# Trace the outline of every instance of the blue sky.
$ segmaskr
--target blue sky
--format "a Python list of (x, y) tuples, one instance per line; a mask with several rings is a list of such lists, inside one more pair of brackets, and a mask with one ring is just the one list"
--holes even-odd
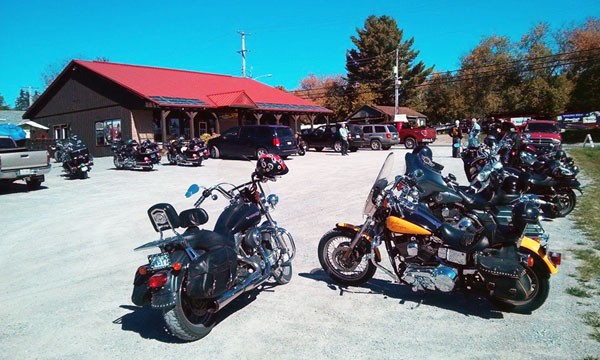
[(345, 51), (353, 47), (350, 38), (369, 15), (387, 15), (395, 18), (406, 39), (415, 37), (414, 49), (420, 51), (419, 59), (439, 71), (458, 69), (460, 58), (475, 47), (482, 38), (493, 34), (509, 36), (514, 42), (539, 22), (548, 22), (552, 30), (583, 23), (590, 16), (600, 17), (600, 0), (560, 1), (555, 0), (503, 1), (410, 1), (391, 0), (382, 1), (223, 1), (117, 1), (113, 0), (95, 1), (1, 0), (0, 5), (0, 31), (2, 38), (0, 57), (0, 93), (12, 107), (21, 87), (32, 86), (42, 91), (44, 86), (41, 76), (48, 67), (56, 67), (73, 58), (92, 60), (98, 57), (105, 57), (114, 62), (182, 69), (241, 76), (240, 29), (250, 34), (246, 39), (248, 71), (255, 77), (272, 74), (259, 80), (271, 85), (284, 85), (288, 90), (298, 87), (300, 80), (310, 73), (320, 75), (345, 74)]

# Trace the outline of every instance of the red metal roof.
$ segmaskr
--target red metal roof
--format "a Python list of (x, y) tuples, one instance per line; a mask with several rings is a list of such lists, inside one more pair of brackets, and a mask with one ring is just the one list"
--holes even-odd
[(211, 108), (226, 106), (235, 107), (249, 107), (261, 110), (332, 113), (329, 109), (319, 106), (312, 102), (248, 78), (180, 70), (104, 62), (74, 60), (73, 62), (90, 70), (159, 105), (166, 106), (177, 106)]

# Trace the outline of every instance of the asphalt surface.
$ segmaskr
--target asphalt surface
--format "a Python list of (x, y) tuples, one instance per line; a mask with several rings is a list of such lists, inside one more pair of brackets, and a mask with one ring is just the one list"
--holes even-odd
[[(581, 322), (582, 313), (600, 310), (597, 299), (580, 299), (566, 294), (564, 289), (578, 285), (575, 278), (577, 262), (568, 249), (585, 247), (585, 240), (568, 218), (543, 223), (550, 236), (550, 250), (563, 252), (563, 263), (558, 274), (552, 277), (549, 299), (541, 308), (529, 315), (499, 312), (486, 300), (474, 294), (450, 293), (413, 293), (408, 286), (395, 285), (380, 271), (364, 287), (342, 288), (332, 283), (319, 267), (317, 248), (320, 237), (338, 222), (360, 223), (365, 198), (388, 151), (361, 150), (346, 157), (332, 152), (309, 152), (303, 157), (293, 157), (288, 160), (289, 174), (269, 185), (270, 191), (279, 195), (280, 203), (272, 216), (293, 234), (297, 247), (292, 282), (284, 286), (264, 286), (233, 302), (219, 314), (219, 322), (206, 338), (192, 343), (180, 342), (165, 332), (160, 312), (135, 306), (130, 301), (134, 273), (152, 251), (134, 252), (133, 248), (157, 238), (145, 212), (154, 203), (169, 202), (179, 211), (191, 207), (195, 199), (185, 199), (184, 194), (189, 184), (210, 185), (223, 181), (240, 183), (248, 180), (255, 163), (235, 160), (208, 160), (199, 168), (163, 165), (150, 172), (114, 170), (111, 158), (97, 158), (88, 180), (69, 180), (61, 176), (60, 164), (55, 164), (41, 190), (29, 192), (22, 183), (0, 191), (0, 261), (2, 272), (0, 279), (0, 359), (172, 359), (177, 358), (244, 359), (269, 358), (280, 359), (341, 358), (362, 359), (581, 359), (587, 356), (600, 356), (600, 343), (588, 337), (592, 329)], [(444, 173), (453, 172), (461, 183), (465, 182), (461, 160), (450, 158), (450, 146), (437, 145), (433, 147), (435, 160), (445, 165)], [(225, 203), (221, 198), (205, 207), (212, 219), (205, 227), (211, 228)], [(402, 171), (405, 149), (395, 147), (397, 171)]]

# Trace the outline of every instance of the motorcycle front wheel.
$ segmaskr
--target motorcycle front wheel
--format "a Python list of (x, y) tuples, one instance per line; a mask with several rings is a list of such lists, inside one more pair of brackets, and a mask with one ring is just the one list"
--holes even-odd
[(550, 287), (549, 278), (549, 274), (541, 259), (536, 257), (533, 267), (526, 267), (527, 275), (529, 277), (532, 287), (532, 291), (530, 295), (527, 299), (519, 301), (509, 300), (490, 296), (490, 301), (501, 310), (517, 313), (528, 314), (542, 306), (548, 297)]
[(349, 286), (358, 286), (370, 280), (376, 272), (376, 268), (369, 260), (366, 254), (361, 254), (358, 249), (350, 250), (350, 245), (353, 239), (354, 233), (337, 229), (333, 229), (326, 233), (320, 240), (318, 250), (318, 255), (320, 263), (323, 269), (336, 283)]
[(575, 192), (571, 189), (559, 189), (556, 191), (556, 195), (553, 206), (547, 207), (544, 211), (550, 218), (563, 217), (571, 213), (575, 206), (577, 198)]
[(175, 307), (163, 313), (163, 317), (165, 321), (167, 328), (171, 334), (180, 339), (186, 341), (194, 341), (202, 338), (208, 335), (214, 326), (215, 313), (211, 309), (212, 301), (208, 300), (195, 300), (186, 295), (185, 282), (184, 281), (175, 295)]

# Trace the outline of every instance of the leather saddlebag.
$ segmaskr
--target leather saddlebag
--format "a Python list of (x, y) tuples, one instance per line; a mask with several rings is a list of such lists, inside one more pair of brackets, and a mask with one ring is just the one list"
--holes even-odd
[(486, 286), (492, 296), (509, 300), (514, 300), (518, 301), (525, 300), (531, 292), (531, 282), (529, 276), (526, 275), (526, 269), (521, 265), (516, 256), (502, 251), (486, 256), (477, 256), (477, 267), (481, 274), (485, 280)]
[(224, 246), (222, 247), (214, 248), (199, 257), (190, 263), (186, 286), (188, 295), (193, 298), (200, 299), (216, 298), (232, 287), (236, 278), (237, 270), (237, 257), (235, 251), (230, 247)]

